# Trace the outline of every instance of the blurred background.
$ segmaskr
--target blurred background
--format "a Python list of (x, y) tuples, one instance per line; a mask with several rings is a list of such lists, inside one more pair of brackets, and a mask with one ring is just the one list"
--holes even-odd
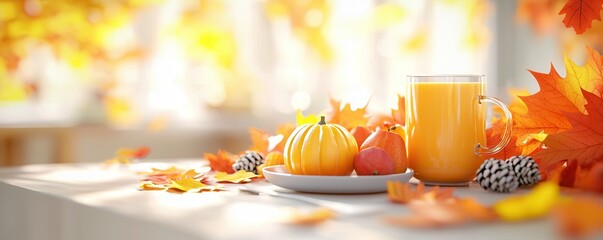
[(563, 57), (568, 56), (580, 63), (584, 58), (587, 45), (601, 52), (603, 48), (603, 27), (600, 21), (594, 21), (592, 29), (580, 36), (564, 26), (559, 11), (566, 2), (559, 0), (424, 0), (188, 0), (6, 0), (0, 2), (0, 166), (36, 163), (101, 161), (112, 157), (117, 148), (147, 146), (151, 148), (151, 158), (201, 158), (204, 152), (216, 152), (219, 148), (238, 153), (250, 145), (247, 128), (255, 126), (272, 132), (278, 123), (294, 122), (296, 109), (309, 113), (320, 113), (329, 108), (329, 98), (338, 99), (355, 107), (364, 107), (369, 100), (368, 112), (387, 112), (396, 106), (398, 93), (403, 95), (405, 76), (411, 74), (466, 73), (487, 75), (488, 93), (509, 101), (509, 89), (524, 89), (533, 93), (539, 90), (529, 71), (548, 72), (552, 63), (564, 76)]

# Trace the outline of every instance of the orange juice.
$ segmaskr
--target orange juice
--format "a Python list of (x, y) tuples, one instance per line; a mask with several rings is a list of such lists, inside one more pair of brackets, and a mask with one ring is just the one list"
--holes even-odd
[(408, 90), (406, 110), (407, 151), (410, 168), (415, 171), (415, 177), (421, 181), (439, 183), (465, 183), (473, 179), (477, 169), (483, 161), (483, 157), (477, 156), (474, 152), (475, 148), (478, 143), (483, 145), (486, 141), (485, 130), (485, 123), (486, 113), (485, 104), (478, 104), (478, 97), (485, 94), (485, 82), (413, 82), (408, 85)]

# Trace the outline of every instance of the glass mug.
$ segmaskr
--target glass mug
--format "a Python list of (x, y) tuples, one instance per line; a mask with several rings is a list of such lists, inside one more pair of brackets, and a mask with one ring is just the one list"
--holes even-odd
[[(512, 120), (511, 114), (507, 107), (497, 98), (485, 96), (486, 84), (484, 75), (422, 75), (420, 76), (408, 76), (406, 99), (406, 146), (409, 165), (415, 172), (414, 177), (427, 184), (438, 185), (465, 185), (474, 178), (477, 170), (484, 160), (485, 155), (495, 154), (503, 149), (510, 140)], [(492, 103), (501, 107), (507, 120), (500, 143), (489, 149), (486, 144), (486, 103)]]

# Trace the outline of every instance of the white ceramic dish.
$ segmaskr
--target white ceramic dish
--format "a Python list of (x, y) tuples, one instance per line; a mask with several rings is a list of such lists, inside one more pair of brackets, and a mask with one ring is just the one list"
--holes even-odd
[(280, 187), (302, 192), (325, 193), (347, 194), (372, 193), (385, 192), (387, 188), (387, 181), (393, 181), (408, 182), (412, 177), (414, 173), (413, 169), (408, 169), (405, 173), (387, 175), (371, 176), (358, 176), (354, 174), (350, 176), (325, 176), (303, 175), (294, 175), (289, 173), (283, 165), (270, 166), (263, 169), (263, 173), (266, 179), (271, 183)]

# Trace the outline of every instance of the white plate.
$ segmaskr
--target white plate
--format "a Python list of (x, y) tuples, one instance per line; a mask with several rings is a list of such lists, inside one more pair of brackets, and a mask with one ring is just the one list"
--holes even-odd
[(387, 181), (394, 181), (407, 182), (412, 178), (414, 171), (409, 169), (404, 173), (386, 175), (370, 176), (359, 176), (355, 175), (347, 176), (328, 176), (306, 175), (294, 175), (289, 173), (283, 164), (275, 166), (270, 166), (263, 169), (263, 173), (266, 179), (271, 183), (280, 187), (302, 192), (325, 193), (336, 193), (340, 194), (361, 193), (372, 193), (385, 192), (387, 188)]

